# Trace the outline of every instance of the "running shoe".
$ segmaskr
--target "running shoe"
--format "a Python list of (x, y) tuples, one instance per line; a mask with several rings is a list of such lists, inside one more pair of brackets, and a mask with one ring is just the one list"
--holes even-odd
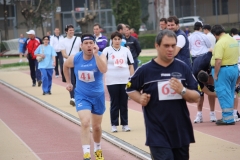
[(86, 152), (88, 153), (85, 153), (83, 158), (85, 158), (82, 160), (91, 160), (91, 156), (90, 153)]
[(42, 83), (42, 81), (40, 79), (38, 82), (38, 87), (40, 87)]
[(237, 114), (232, 116), (234, 116), (234, 121), (236, 122), (240, 121), (240, 119)]
[(203, 121), (202, 114), (197, 114), (195, 119), (194, 122), (195, 123), (202, 123)]
[(33, 82), (32, 87), (35, 87), (36, 85), (36, 83), (34, 83)]
[(117, 126), (113, 125), (111, 129), (111, 131), (112, 133), (117, 132), (119, 132), (117, 130)]
[(102, 154), (102, 150), (98, 149), (100, 150), (98, 150), (95, 152), (95, 156), (96, 160), (104, 160), (104, 158)]
[(216, 125), (235, 125), (235, 122), (231, 122), (229, 123), (225, 122), (221, 119), (222, 120), (217, 120), (216, 123)]
[(217, 121), (215, 113), (213, 112), (214, 113), (210, 113), (210, 121), (212, 122), (216, 122)]
[(132, 130), (127, 126), (129, 125), (123, 125), (122, 127), (122, 131), (124, 132), (128, 132)]
[(70, 105), (75, 106), (75, 99), (73, 98), (71, 98), (70, 103)]

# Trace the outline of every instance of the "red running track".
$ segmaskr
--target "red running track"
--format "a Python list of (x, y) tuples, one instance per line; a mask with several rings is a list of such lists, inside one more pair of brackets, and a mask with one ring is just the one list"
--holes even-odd
[[(45, 108), (23, 96), (0, 84), (0, 112), (0, 119), (17, 135), (31, 148), (40, 159), (47, 160), (51, 160), (55, 159), (60, 160), (77, 160), (82, 159), (82, 149), (80, 137), (80, 126), (77, 125), (69, 121), (57, 114)], [(110, 143), (102, 139), (102, 147), (104, 156), (106, 160), (112, 160), (110, 159), (119, 160), (125, 159), (132, 160), (137, 160), (137, 158), (124, 151)], [(93, 143), (91, 146), (91, 150), (93, 150)], [(93, 155), (92, 153), (92, 159), (95, 159)]]

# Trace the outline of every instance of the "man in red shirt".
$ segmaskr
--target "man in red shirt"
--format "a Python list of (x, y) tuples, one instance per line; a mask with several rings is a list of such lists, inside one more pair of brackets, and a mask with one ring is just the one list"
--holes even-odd
[(38, 82), (38, 86), (40, 87), (42, 83), (41, 78), (41, 73), (39, 69), (38, 68), (38, 61), (36, 59), (36, 55), (35, 57), (34, 52), (42, 42), (41, 39), (35, 36), (35, 31), (33, 30), (28, 30), (30, 31), (26, 32), (28, 34), (28, 38), (25, 42), (23, 47), (24, 53), (26, 49), (27, 50), (27, 54), (26, 55), (28, 59), (29, 62), (30, 72), (32, 80), (32, 85), (33, 87), (36, 86), (36, 81)]

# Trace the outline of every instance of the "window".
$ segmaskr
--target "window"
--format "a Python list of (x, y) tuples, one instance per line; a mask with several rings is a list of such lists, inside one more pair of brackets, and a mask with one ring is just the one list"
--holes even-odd
[(186, 18), (188, 19), (184, 19), (183, 22), (183, 23), (187, 23), (194, 22), (194, 19), (192, 18)]
[(221, 6), (222, 14), (228, 14), (228, 0), (222, 0), (221, 2)]
[(218, 16), (219, 14), (219, 10), (220, 12), (219, 7), (219, 0), (212, 0), (213, 14), (214, 15), (216, 15), (216, 11)]

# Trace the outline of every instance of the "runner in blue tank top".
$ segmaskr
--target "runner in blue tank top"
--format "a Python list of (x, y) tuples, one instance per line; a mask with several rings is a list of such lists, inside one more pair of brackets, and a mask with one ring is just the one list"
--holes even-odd
[(90, 122), (92, 119), (92, 126), (94, 145), (95, 158), (98, 160), (104, 160), (102, 153), (100, 142), (101, 138), (102, 131), (101, 126), (102, 116), (105, 110), (105, 100), (103, 84), (103, 73), (106, 73), (107, 69), (107, 61), (106, 57), (100, 52), (98, 47), (95, 43), (95, 39), (93, 35), (89, 34), (84, 34), (81, 38), (82, 43), (81, 45), (82, 51), (76, 54), (77, 55), (72, 55), (65, 61), (63, 69), (67, 84), (67, 90), (70, 91), (74, 88), (73, 87), (70, 80), (69, 69), (74, 67), (74, 72), (76, 76), (75, 101), (76, 107), (81, 123), (81, 139), (84, 156), (84, 160), (91, 160), (90, 151)]

